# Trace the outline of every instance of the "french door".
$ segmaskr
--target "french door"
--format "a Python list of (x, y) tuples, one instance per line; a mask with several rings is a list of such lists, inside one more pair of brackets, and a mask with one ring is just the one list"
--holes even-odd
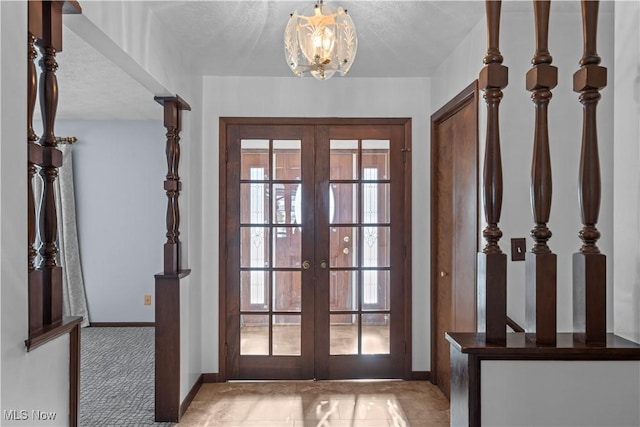
[(405, 376), (408, 327), (408, 279), (409, 199), (407, 195), (408, 143), (405, 139), (407, 120), (305, 120), (282, 121), (259, 119), (263, 124), (252, 124), (249, 119), (223, 121), (225, 170), (223, 195), (224, 221), (221, 231), (224, 238), (222, 310), (224, 314), (224, 363), (226, 379), (286, 379), (399, 378)]

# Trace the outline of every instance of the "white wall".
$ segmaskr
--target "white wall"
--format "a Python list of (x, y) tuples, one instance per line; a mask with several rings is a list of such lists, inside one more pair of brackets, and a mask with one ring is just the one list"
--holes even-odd
[(640, 426), (640, 409), (638, 405), (640, 398), (640, 362), (636, 361), (481, 361), (481, 417), (483, 426), (554, 426), (598, 427), (607, 426)]
[[(23, 40), (27, 30), (27, 2), (0, 2), (0, 50), (2, 54), (0, 66), (0, 165), (0, 242), (1, 358), (1, 371), (0, 408), (3, 425), (66, 425), (69, 417), (68, 382), (69, 336), (59, 338), (29, 353), (25, 352), (24, 341), (27, 337), (28, 323), (26, 250), (27, 234), (26, 214), (27, 209), (26, 192), (26, 97), (26, 48), (15, 40)], [(28, 420), (12, 422), (4, 419), (4, 410), (27, 410)], [(56, 422), (33, 420), (32, 415), (33, 409), (56, 413)]]
[(614, 296), (614, 329), (617, 334), (640, 343), (640, 148), (638, 142), (640, 138), (640, 2), (618, 2), (615, 6), (615, 58), (616, 68), (613, 77), (615, 81), (614, 150), (614, 249), (616, 256), (613, 264), (615, 281)]
[(207, 170), (203, 161), (202, 152), (205, 142), (202, 136), (203, 125), (202, 92), (202, 78), (193, 78), (191, 84), (191, 92), (198, 95), (188, 98), (192, 111), (182, 111), (182, 120), (180, 176), (183, 183), (183, 190), (180, 197), (181, 215), (181, 238), (183, 242), (183, 269), (190, 269), (191, 273), (186, 282), (181, 284), (181, 313), (181, 339), (186, 340), (181, 357), (181, 385), (180, 400), (184, 399), (202, 373), (207, 371), (203, 370), (203, 341), (212, 339), (204, 334), (202, 313), (209, 310), (202, 297), (204, 287), (209, 285), (203, 280), (202, 266), (212, 262), (204, 257), (202, 248), (213, 243), (203, 232), (203, 224), (209, 221), (203, 218), (202, 205), (202, 190), (218, 183), (209, 174), (205, 175), (202, 170)]
[(204, 218), (202, 232), (205, 240), (213, 243), (203, 245), (203, 283), (207, 284), (203, 289), (203, 372), (218, 372), (218, 243), (219, 198), (217, 182), (219, 158), (218, 121), (219, 116), (321, 117), (412, 117), (413, 200), (413, 245), (412, 249), (413, 263), (412, 307), (413, 317), (413, 370), (428, 370), (430, 365), (428, 323), (430, 314), (429, 307), (430, 294), (427, 281), (429, 260), (429, 178), (424, 165), (429, 165), (429, 134), (430, 88), (429, 79), (334, 78), (323, 82), (310, 78), (297, 79), (293, 78), (205, 77), (203, 91), (204, 96), (203, 167), (207, 172), (202, 194)]
[[(444, 105), (472, 82), (478, 78), (478, 74), (482, 66), (482, 59), (486, 50), (486, 24), (484, 18), (480, 18), (477, 23), (463, 40), (439, 66), (433, 74), (431, 80), (431, 112), (435, 112)], [(484, 101), (480, 97), (480, 107), (483, 107)], [(479, 108), (479, 112), (484, 112), (485, 108)]]
[[(553, 199), (549, 227), (554, 235), (549, 242), (552, 251), (558, 255), (558, 331), (572, 331), (572, 299), (571, 256), (581, 245), (577, 235), (581, 227), (577, 198), (577, 186), (582, 124), (582, 107), (572, 89), (572, 75), (579, 68), (578, 61), (582, 54), (582, 31), (579, 4), (572, 5), (561, 2), (552, 2), (551, 6), (549, 43), (554, 65), (558, 68), (558, 86), (553, 89), (553, 98), (550, 104), (549, 133), (553, 180)], [(500, 108), (500, 123), (504, 189), (502, 215), (499, 225), (504, 234), (501, 240), (501, 247), (508, 255), (508, 315), (521, 325), (525, 325), (525, 262), (510, 262), (510, 238), (527, 237), (527, 249), (531, 249), (532, 241), (528, 236), (533, 224), (530, 202), (530, 174), (534, 127), (534, 106), (525, 87), (525, 76), (535, 49), (533, 7), (527, 12), (514, 11), (514, 7), (521, 10), (523, 4), (503, 4), (500, 48), (509, 71), (509, 80)], [(598, 129), (602, 178), (602, 200), (598, 227), (602, 234), (599, 246), (608, 259), (608, 324), (611, 331), (613, 314), (612, 292), (613, 284), (613, 209), (612, 198), (613, 178), (612, 155), (613, 125), (613, 80), (610, 76), (608, 87), (602, 91), (602, 99), (598, 108)], [(432, 79), (434, 112), (476, 77), (482, 66), (482, 59), (486, 51), (486, 23), (484, 18), (439, 68)], [(603, 55), (602, 65), (609, 68), (609, 75), (613, 76), (613, 9), (610, 3), (601, 5), (598, 38), (598, 49)], [(486, 130), (486, 104), (480, 98), (480, 172), (482, 168)], [(480, 229), (486, 225), (481, 204), (480, 213)], [(486, 243), (480, 239), (481, 248)]]
[[(155, 275), (163, 270), (163, 245), (166, 241), (166, 227), (165, 223), (166, 197), (163, 185), (166, 173), (165, 129), (161, 120), (129, 121), (75, 121), (59, 120), (56, 125), (56, 134), (62, 136), (76, 136), (80, 141), (73, 145), (74, 177), (79, 240), (84, 280), (91, 322), (154, 322), (155, 296), (151, 305), (144, 306), (144, 294), (154, 295)], [(162, 118), (163, 110), (158, 103), (158, 117)]]

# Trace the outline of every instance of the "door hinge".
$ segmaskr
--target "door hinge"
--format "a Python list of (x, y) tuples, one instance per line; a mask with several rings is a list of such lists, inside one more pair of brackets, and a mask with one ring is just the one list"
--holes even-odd
[(229, 357), (228, 352), (228, 346), (226, 342), (224, 345), (224, 352), (225, 358), (228, 358)]
[(405, 354), (406, 356), (407, 352), (407, 342), (405, 341), (403, 341), (403, 354)]
[(225, 148), (225, 164), (228, 163), (228, 148)]
[(406, 163), (407, 156), (408, 155), (406, 154), (411, 152), (411, 149), (409, 148), (403, 148), (402, 147), (401, 152), (403, 155), (403, 163)]

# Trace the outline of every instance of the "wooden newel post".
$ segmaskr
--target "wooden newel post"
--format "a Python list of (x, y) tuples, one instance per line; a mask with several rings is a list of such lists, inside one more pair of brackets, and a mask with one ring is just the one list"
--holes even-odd
[(502, 90), (508, 85), (508, 68), (502, 64), (503, 58), (499, 50), (499, 34), (501, 2), (486, 0), (486, 7), (488, 38), (488, 49), (483, 61), (485, 65), (479, 74), (479, 86), (484, 92), (484, 96), (487, 106), (487, 126), (483, 178), (483, 198), (485, 217), (488, 226), (482, 232), (487, 243), (482, 252), (478, 253), (478, 331), (486, 331), (486, 340), (489, 343), (501, 344), (506, 342), (506, 268), (507, 258), (500, 248), (498, 243), (503, 234), (498, 225), (501, 213), (503, 188), (499, 130), (499, 105), (503, 95)]
[(580, 61), (580, 69), (573, 75), (573, 90), (580, 93), (579, 100), (583, 107), (583, 126), (578, 185), (579, 204), (583, 226), (578, 235), (583, 244), (579, 252), (573, 255), (573, 312), (574, 332), (584, 335), (585, 342), (593, 344), (606, 344), (606, 256), (601, 253), (596, 244), (601, 232), (595, 227), (598, 219), (601, 197), (601, 185), (596, 120), (596, 108), (601, 96), (599, 91), (607, 85), (607, 69), (599, 65), (601, 60), (597, 53), (596, 44), (598, 11), (599, 1), (587, 1), (581, 0), (584, 44), (583, 56)]
[(552, 97), (551, 89), (557, 85), (557, 68), (551, 65), (552, 57), (548, 50), (548, 33), (550, 4), (549, 0), (533, 0), (534, 5), (536, 40), (536, 51), (532, 60), (533, 67), (526, 74), (526, 89), (532, 92), (531, 98), (535, 105), (535, 124), (534, 145), (531, 172), (531, 199), (534, 222), (534, 227), (530, 234), (534, 241), (533, 249), (526, 254), (526, 332), (535, 332), (536, 343), (543, 345), (556, 345), (557, 307), (557, 257), (550, 249), (547, 243), (552, 234), (547, 225), (550, 216), (552, 193), (552, 178), (549, 145), (548, 122), (548, 105)]
[(180, 381), (181, 377), (180, 362), (181, 352), (180, 325), (180, 283), (183, 278), (189, 275), (190, 271), (182, 269), (181, 258), (179, 195), (182, 188), (179, 174), (180, 150), (181, 114), (182, 110), (190, 110), (190, 106), (178, 95), (171, 97), (157, 97), (153, 98), (164, 107), (164, 125), (166, 129), (166, 143), (167, 173), (164, 185), (167, 197), (166, 222), (166, 234), (167, 240), (164, 246), (164, 272), (155, 276), (155, 294), (156, 298), (155, 321), (155, 420), (159, 422), (178, 422), (180, 418)]
[(179, 198), (181, 187), (179, 172), (180, 150), (181, 110), (190, 110), (190, 106), (178, 96), (175, 97), (158, 97), (154, 99), (164, 107), (164, 125), (167, 130), (166, 137), (167, 174), (164, 183), (167, 199), (166, 225), (167, 229), (166, 235), (167, 241), (164, 246), (164, 274), (176, 274), (181, 270), (180, 253), (180, 221)]

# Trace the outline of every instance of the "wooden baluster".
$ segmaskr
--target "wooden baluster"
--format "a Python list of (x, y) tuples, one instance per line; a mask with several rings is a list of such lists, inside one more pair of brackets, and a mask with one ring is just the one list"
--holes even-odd
[(601, 235), (596, 226), (599, 214), (601, 195), (601, 186), (596, 121), (596, 108), (601, 96), (599, 91), (607, 85), (607, 69), (599, 65), (601, 60), (596, 48), (598, 11), (599, 1), (581, 1), (584, 45), (582, 58), (579, 63), (581, 67), (573, 76), (573, 90), (580, 93), (579, 100), (583, 107), (583, 127), (578, 186), (579, 204), (583, 226), (578, 235), (583, 244), (579, 252), (573, 255), (573, 311), (574, 331), (589, 344), (606, 344), (606, 256), (602, 254), (596, 244)]
[(536, 51), (531, 61), (533, 66), (526, 74), (526, 89), (533, 92), (531, 98), (535, 105), (535, 125), (534, 144), (531, 175), (531, 199), (534, 222), (534, 227), (531, 233), (534, 243), (532, 250), (526, 254), (526, 332), (535, 332), (536, 342), (541, 345), (556, 345), (557, 307), (557, 257), (550, 249), (547, 243), (552, 234), (547, 225), (550, 216), (552, 193), (552, 180), (548, 128), (548, 105), (552, 97), (551, 89), (557, 85), (557, 68), (551, 65), (552, 57), (548, 50), (548, 36), (550, 0), (533, 0), (534, 8), (536, 40)]
[(501, 2), (486, 0), (488, 47), (487, 53), (483, 61), (485, 65), (479, 75), (479, 86), (484, 92), (484, 98), (487, 105), (487, 125), (483, 180), (484, 209), (487, 226), (482, 232), (487, 243), (482, 252), (478, 253), (478, 331), (486, 331), (486, 342), (500, 344), (506, 342), (506, 256), (500, 248), (498, 243), (503, 234), (498, 225), (501, 212), (503, 186), (499, 131), (499, 105), (503, 95), (502, 90), (508, 85), (508, 68), (502, 64), (503, 58), (499, 50), (499, 34)]
[(28, 195), (27, 199), (28, 205), (28, 272), (35, 270), (35, 259), (37, 252), (35, 247), (36, 233), (36, 221), (35, 198), (33, 188), (33, 179), (36, 172), (36, 166), (33, 158), (31, 154), (31, 147), (39, 139), (33, 128), (33, 117), (37, 92), (37, 76), (35, 63), (34, 61), (37, 55), (34, 43), (36, 38), (30, 31), (28, 37), (28, 91), (27, 114), (27, 140), (29, 156), (28, 157), (28, 184), (27, 189)]
[(28, 175), (27, 188), (27, 232), (28, 240), (27, 244), (28, 266), (29, 335), (32, 335), (43, 328), (43, 285), (41, 271), (35, 269), (35, 258), (37, 254), (36, 243), (36, 206), (33, 188), (34, 177), (37, 171), (36, 165), (42, 162), (42, 151), (37, 143), (38, 139), (33, 127), (33, 118), (37, 94), (37, 74), (35, 62), (37, 55), (35, 45), (36, 39), (42, 37), (42, 3), (38, 1), (28, 1), (28, 26), (27, 49), (28, 56), (27, 73), (27, 136), (28, 158), (27, 171)]
[(181, 115), (181, 110), (190, 110), (190, 106), (178, 96), (174, 97), (158, 97), (154, 99), (164, 107), (164, 125), (167, 130), (166, 156), (167, 160), (167, 173), (164, 188), (167, 194), (166, 231), (167, 241), (164, 246), (164, 274), (176, 274), (181, 270), (180, 253), (180, 222), (179, 197), (181, 189), (181, 184), (179, 174), (180, 149)]
[(62, 154), (57, 148), (57, 143), (54, 132), (54, 128), (58, 99), (58, 87), (56, 73), (58, 65), (55, 57), (57, 52), (62, 50), (62, 11), (63, 1), (42, 2), (43, 16), (43, 37), (37, 41), (37, 45), (40, 49), (42, 57), (39, 63), (41, 68), (40, 85), (40, 102), (43, 125), (43, 133), (40, 139), (40, 143), (42, 151), (42, 160), (40, 164), (40, 175), (43, 180), (42, 197), (40, 205), (39, 224), (39, 233), (42, 243), (39, 249), (41, 260), (39, 267), (43, 277), (43, 309), (44, 325), (53, 324), (62, 320), (62, 268), (56, 264), (56, 255), (58, 251), (56, 243), (57, 235), (57, 221), (54, 191), (54, 184), (58, 174), (58, 169), (62, 164)]
[[(166, 135), (167, 139), (166, 153), (168, 164), (168, 173), (166, 177), (167, 181), (175, 181), (180, 182), (180, 178), (178, 172), (178, 168), (180, 156), (180, 147), (179, 143), (180, 139), (178, 127), (168, 126)], [(180, 188), (177, 191), (167, 190), (168, 201), (166, 222), (167, 224), (167, 243), (179, 243), (179, 233), (180, 218), (178, 200)]]

